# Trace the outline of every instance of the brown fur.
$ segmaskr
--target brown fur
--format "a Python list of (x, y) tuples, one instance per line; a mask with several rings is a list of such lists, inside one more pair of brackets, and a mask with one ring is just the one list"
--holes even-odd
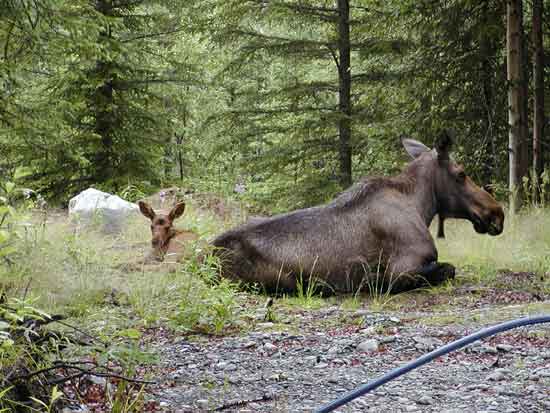
[(152, 209), (150, 205), (141, 200), (138, 204), (143, 215), (151, 220), (152, 248), (145, 261), (148, 263), (156, 261), (163, 262), (176, 263), (186, 255), (186, 245), (190, 244), (198, 239), (198, 235), (191, 231), (179, 230), (173, 227), (174, 221), (182, 215), (185, 209), (185, 203), (181, 202), (175, 205), (168, 213), (156, 212)]
[(305, 284), (313, 277), (332, 291), (355, 291), (379, 276), (396, 290), (413, 288), (425, 283), (436, 284), (454, 275), (454, 267), (437, 262), (437, 251), (428, 227), (436, 214), (446, 218), (459, 218), (471, 220), (477, 232), (498, 235), (503, 231), (504, 212), (493, 197), (473, 183), (464, 173), (463, 168), (448, 157), (452, 139), (444, 133), (436, 142), (436, 149), (431, 150), (421, 143), (413, 140), (404, 140), (403, 145), (414, 159), (399, 176), (389, 178), (375, 177), (366, 179), (342, 194), (329, 204), (300, 210), (245, 224), (218, 236), (213, 242), (221, 259), (223, 275), (250, 283), (259, 283), (268, 290), (283, 291), (295, 291), (300, 280)]

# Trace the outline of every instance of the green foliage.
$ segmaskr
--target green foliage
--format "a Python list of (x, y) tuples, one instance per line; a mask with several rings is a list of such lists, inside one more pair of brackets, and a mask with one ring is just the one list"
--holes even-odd
[(215, 258), (210, 256), (204, 264), (191, 261), (187, 266), (188, 270), (192, 271), (195, 277), (189, 277), (188, 281), (179, 287), (177, 312), (173, 315), (173, 321), (178, 329), (189, 332), (214, 334), (219, 335), (238, 328), (236, 323), (237, 319), (238, 304), (235, 285), (227, 279), (218, 280)]
[[(4, 167), (12, 174), (17, 173), (19, 181), (29, 184), (50, 198), (65, 200), (81, 189), (91, 185), (116, 191), (130, 180), (146, 180), (158, 185), (166, 172), (162, 162), (174, 130), (171, 120), (175, 113), (165, 109), (178, 99), (179, 90), (166, 87), (171, 83), (184, 84), (192, 81), (192, 71), (174, 49), (177, 42), (173, 35), (178, 32), (180, 21), (179, 8), (148, 1), (140, 1), (117, 5), (109, 0), (96, 2), (59, 0), (44, 8), (40, 1), (27, 7), (12, 5), (12, 13), (36, 13), (36, 23), (29, 30), (31, 36), (39, 36), (43, 41), (30, 45), (33, 59), (15, 62), (5, 72), (14, 83), (12, 104), (20, 111), (11, 113), (7, 129), (0, 129), (0, 144), (9, 156)], [(11, 165), (26, 165), (22, 169)]]
[[(0, 179), (10, 179), (41, 192), (45, 197), (63, 202), (88, 185), (124, 194), (133, 200), (157, 187), (176, 183), (198, 191), (215, 191), (228, 197), (237, 183), (246, 183), (248, 192), (240, 198), (260, 210), (280, 211), (324, 202), (343, 189), (340, 184), (339, 123), (344, 118), (339, 108), (338, 11), (336, 1), (286, 1), (190, 0), (185, 2), (144, 0), (120, 3), (109, 0), (96, 1), (40, 0), (29, 2), (8, 2), (0, 15), (0, 42), (5, 53), (0, 62), (1, 95), (0, 124)], [(431, 144), (436, 131), (445, 126), (456, 132), (456, 155), (476, 181), (503, 186), (507, 183), (507, 85), (504, 68), (504, 3), (492, 0), (482, 2), (459, 0), (450, 2), (350, 0), (351, 100), (351, 142), (354, 179), (369, 174), (388, 174), (399, 170), (403, 159), (398, 137), (408, 135)], [(525, 25), (529, 29), (530, 5), (525, 6)]]

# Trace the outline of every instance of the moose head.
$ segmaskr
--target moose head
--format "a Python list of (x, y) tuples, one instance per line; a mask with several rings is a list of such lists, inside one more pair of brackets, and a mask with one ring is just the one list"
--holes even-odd
[(437, 213), (440, 217), (440, 235), (443, 235), (442, 219), (449, 218), (457, 218), (466, 219), (472, 222), (476, 232), (495, 236), (503, 233), (504, 213), (502, 208), (489, 191), (481, 188), (467, 175), (463, 166), (453, 161), (450, 156), (453, 140), (447, 132), (443, 132), (436, 141), (433, 150), (419, 142), (411, 139), (404, 139), (403, 144), (408, 153), (415, 159), (422, 159), (427, 171), (433, 175), (433, 193), (436, 203)]

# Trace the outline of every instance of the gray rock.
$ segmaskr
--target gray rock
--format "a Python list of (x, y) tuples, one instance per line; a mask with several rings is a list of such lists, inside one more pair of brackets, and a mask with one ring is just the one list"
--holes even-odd
[(277, 350), (277, 346), (276, 346), (273, 344), (268, 342), (263, 345), (264, 350), (268, 351), (269, 352), (273, 352)]
[(435, 403), (434, 399), (426, 395), (422, 395), (417, 401), (418, 404), (423, 405), (431, 405)]
[(507, 379), (507, 375), (499, 369), (494, 372), (490, 374), (487, 376), (486, 380), (493, 381), (502, 381)]
[(496, 347), (497, 350), (504, 352), (509, 352), (513, 350), (514, 348), (514, 346), (506, 344), (497, 344)]
[(366, 352), (368, 353), (373, 352), (377, 352), (379, 349), (379, 344), (377, 340), (373, 339), (369, 339), (362, 342), (356, 347), (356, 350), (360, 352)]
[(431, 350), (444, 344), (443, 343), (440, 339), (439, 339), (432, 337), (419, 336), (415, 336), (414, 335), (413, 340), (417, 343), (415, 347), (422, 350)]
[(384, 344), (387, 343), (391, 343), (396, 341), (396, 336), (385, 336), (381, 338), (380, 337), (380, 342)]
[(491, 354), (498, 354), (498, 351), (496, 347), (490, 346), (483, 346), (481, 347), (481, 351), (482, 353)]
[(337, 354), (339, 351), (338, 347), (332, 346), (334, 347), (330, 347), (327, 351), (327, 354), (332, 355)]

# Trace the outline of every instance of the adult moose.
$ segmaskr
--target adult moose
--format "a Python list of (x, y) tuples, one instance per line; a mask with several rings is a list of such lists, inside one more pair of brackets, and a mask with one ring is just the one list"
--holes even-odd
[(298, 280), (313, 277), (335, 291), (355, 291), (369, 278), (382, 274), (385, 282), (395, 290), (411, 289), (426, 283), (434, 285), (454, 276), (455, 270), (452, 265), (438, 262), (437, 250), (428, 228), (436, 213), (447, 218), (461, 218), (471, 221), (476, 232), (497, 235), (503, 231), (504, 216), (503, 209), (490, 194), (477, 186), (465, 173), (463, 168), (448, 157), (453, 141), (445, 131), (436, 141), (435, 148), (431, 150), (420, 142), (410, 139), (402, 139), (403, 145), (413, 160), (400, 175), (393, 177), (369, 177), (343, 193), (329, 204), (296, 211), (248, 223), (220, 235), (212, 242), (221, 257), (222, 274), (248, 282), (261, 284), (269, 291), (296, 291)]

